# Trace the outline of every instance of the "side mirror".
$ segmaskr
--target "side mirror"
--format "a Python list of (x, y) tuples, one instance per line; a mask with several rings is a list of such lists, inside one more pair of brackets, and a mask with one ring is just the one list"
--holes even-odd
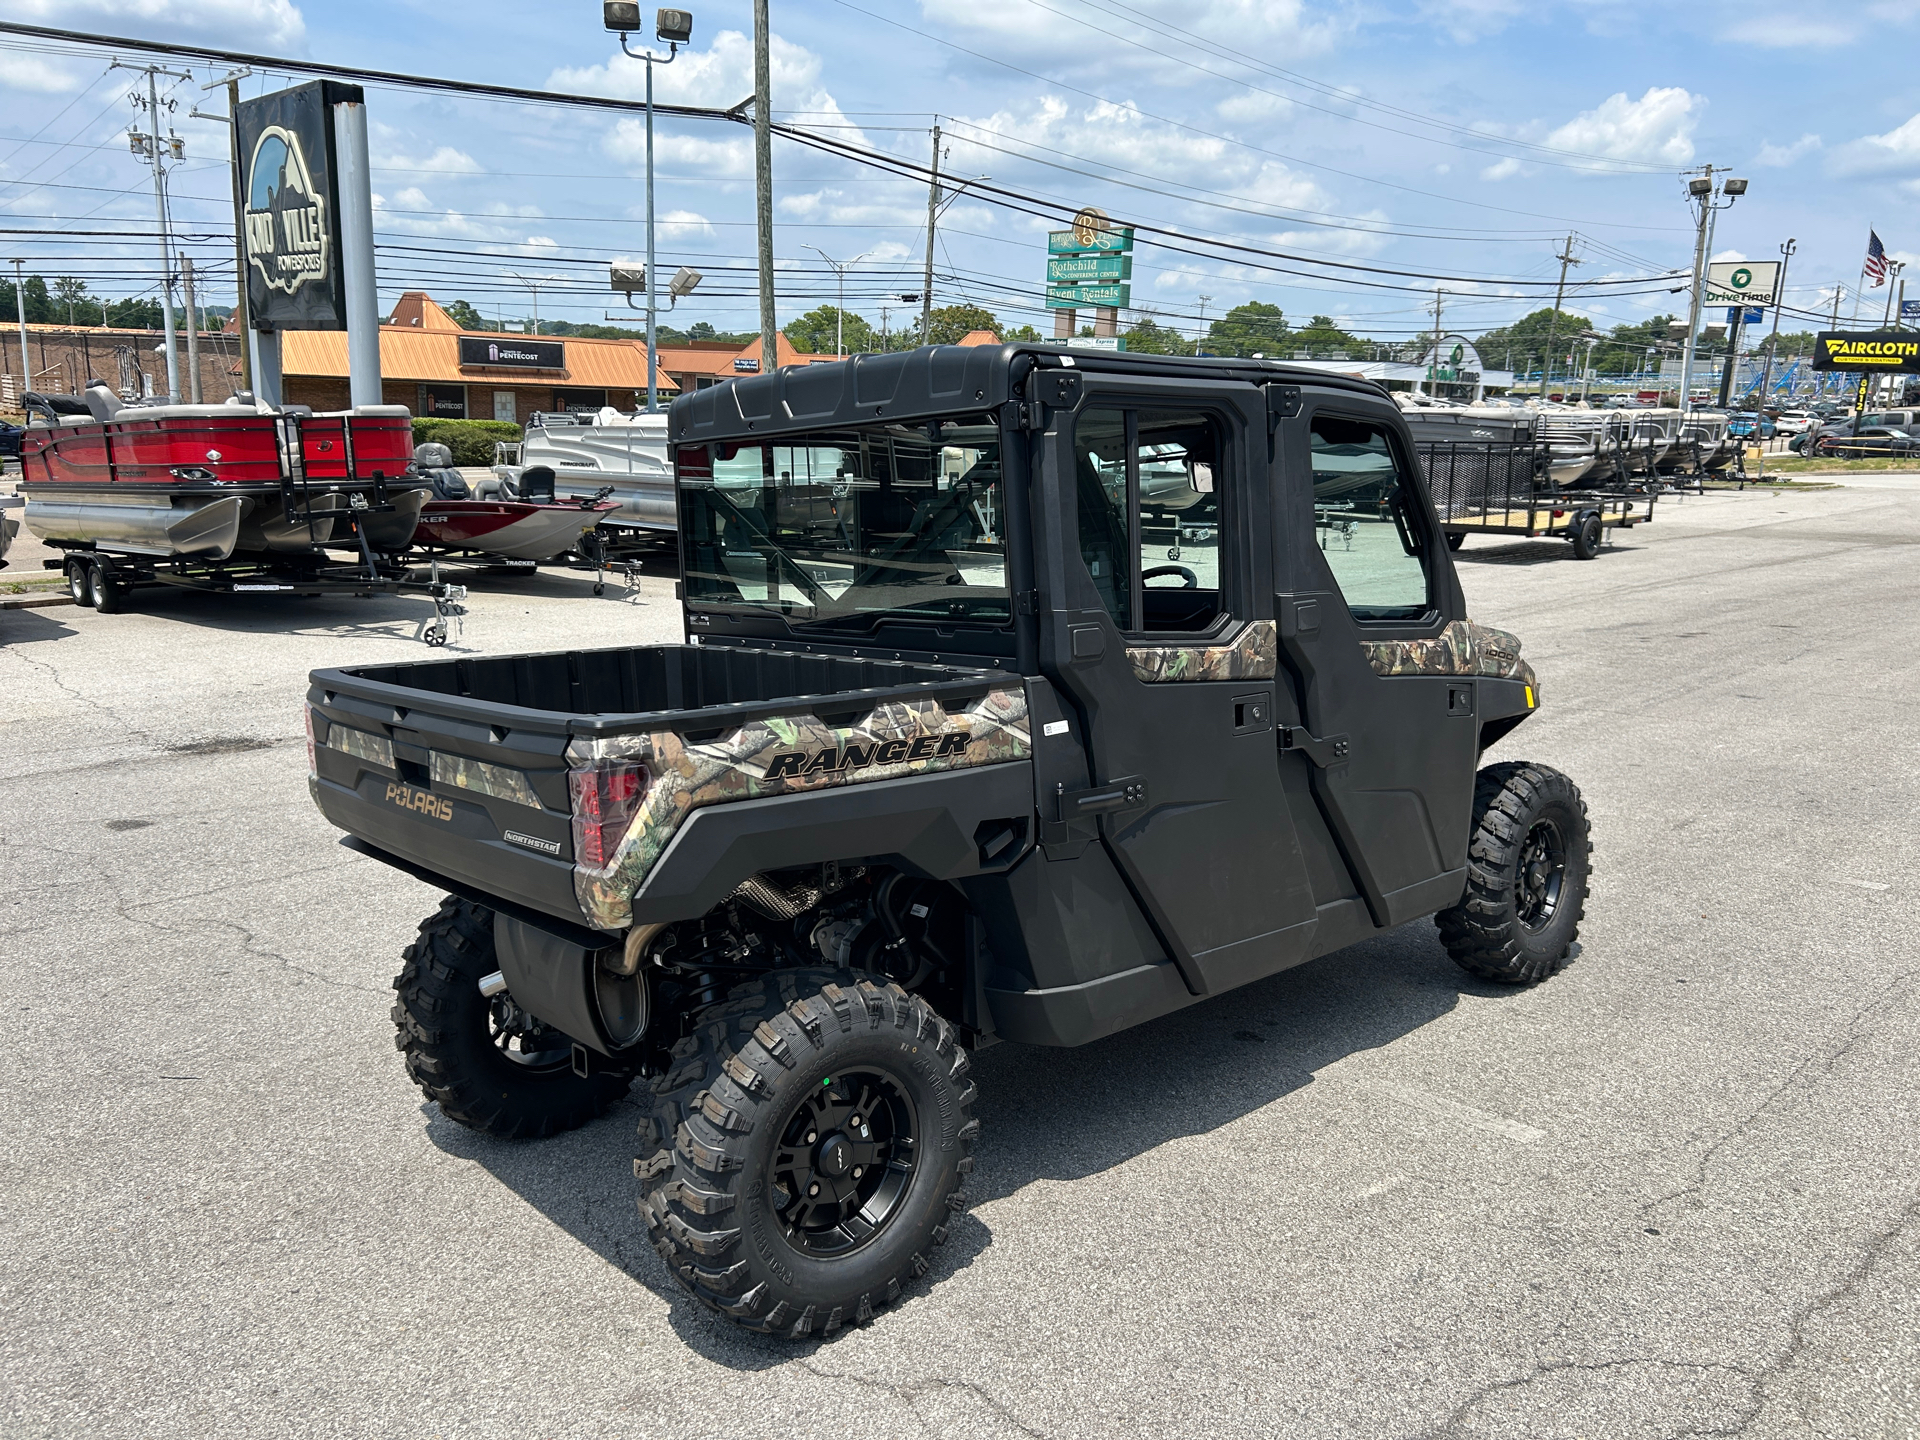
[(1191, 489), (1200, 494), (1210, 494), (1214, 491), (1213, 468), (1210, 463), (1199, 462), (1189, 457), (1186, 463)]
[(603, 18), (605, 27), (608, 31), (624, 33), (638, 32), (642, 26), (640, 6), (627, 0), (603, 0)]
[(693, 20), (690, 12), (678, 9), (661, 8), (656, 13), (656, 31), (658, 39), (673, 44), (690, 44)]

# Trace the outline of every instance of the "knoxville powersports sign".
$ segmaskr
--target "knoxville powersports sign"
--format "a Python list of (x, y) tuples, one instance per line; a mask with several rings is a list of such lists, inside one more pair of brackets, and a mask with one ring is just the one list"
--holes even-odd
[(1887, 330), (1874, 332), (1821, 332), (1816, 335), (1812, 368), (1818, 371), (1864, 371), (1920, 373), (1920, 331)]
[(318, 80), (241, 103), (235, 118), (240, 162), (236, 197), (237, 221), (246, 244), (249, 321), (258, 330), (346, 328), (344, 289), (340, 273), (340, 226), (332, 106), (364, 99), (360, 87)]

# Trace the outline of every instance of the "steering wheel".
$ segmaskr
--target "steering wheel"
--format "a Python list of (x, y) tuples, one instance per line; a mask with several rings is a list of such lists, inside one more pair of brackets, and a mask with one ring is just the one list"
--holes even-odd
[(1181, 588), (1190, 589), (1199, 589), (1197, 575), (1192, 569), (1178, 565), (1163, 565), (1146, 570), (1141, 577), (1143, 584), (1155, 578), (1171, 575), (1181, 576), (1183, 583)]

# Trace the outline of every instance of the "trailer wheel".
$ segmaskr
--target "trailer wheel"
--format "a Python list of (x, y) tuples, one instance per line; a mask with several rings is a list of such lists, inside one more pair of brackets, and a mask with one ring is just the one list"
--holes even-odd
[(1460, 904), (1434, 917), (1444, 946), (1457, 964), (1482, 979), (1509, 984), (1532, 984), (1559, 972), (1567, 964), (1583, 913), (1591, 874), (1591, 843), (1586, 807), (1578, 789), (1568, 777), (1550, 768), (1522, 761), (1487, 766), (1477, 777), (1466, 889)]
[(845, 972), (784, 973), (736, 986), (725, 1001), (700, 1011), (653, 1087), (635, 1166), (640, 1206), (656, 1250), (697, 1300), (748, 1329), (798, 1339), (869, 1319), (928, 1269), (930, 1247), (943, 1243), (957, 1211), (978, 1131), (968, 1057), (952, 1028), (925, 1001), (894, 984)]
[(77, 558), (69, 558), (64, 565), (70, 597), (76, 605), (91, 608), (92, 602), (90, 576), (91, 565), (88, 560)]
[(1576, 560), (1591, 560), (1598, 555), (1603, 539), (1603, 529), (1600, 517), (1594, 514), (1589, 514), (1580, 520), (1571, 535), (1573, 555)]
[(1450, 552), (1458, 552), (1463, 548), (1466, 537), (1465, 533), (1447, 533), (1446, 538), (1446, 544)]
[(121, 613), (125, 608), (130, 588), (114, 581), (109, 565), (96, 558), (88, 565), (86, 579), (89, 606), (104, 614)]
[(480, 983), (497, 975), (492, 910), (450, 896), (420, 925), (418, 939), (403, 952), (403, 969), (393, 983), (399, 997), (391, 1012), (410, 1077), (449, 1119), (469, 1128), (504, 1138), (543, 1137), (590, 1122), (629, 1089), (628, 1077), (600, 1073), (584, 1079), (572, 1071), (570, 1039), (523, 1012), (503, 987), (485, 995)]

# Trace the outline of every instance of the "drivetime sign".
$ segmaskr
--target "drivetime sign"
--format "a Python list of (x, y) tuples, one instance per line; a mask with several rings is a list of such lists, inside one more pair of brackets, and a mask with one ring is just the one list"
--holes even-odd
[(1781, 262), (1743, 262), (1718, 262), (1709, 264), (1704, 304), (1710, 305), (1750, 305), (1768, 306), (1776, 303)]

